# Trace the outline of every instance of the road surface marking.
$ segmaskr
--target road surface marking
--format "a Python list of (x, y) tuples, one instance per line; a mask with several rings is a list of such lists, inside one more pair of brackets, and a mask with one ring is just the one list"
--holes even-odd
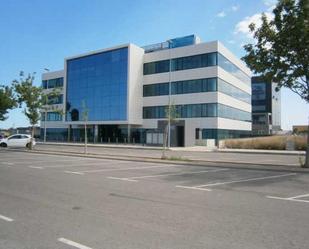
[(71, 174), (73, 172), (78, 173), (91, 173), (102, 172), (119, 171), (133, 170), (148, 169), (154, 168), (171, 167), (177, 167), (180, 165), (162, 165), (160, 166), (153, 166), (137, 167), (124, 168), (110, 169), (103, 169), (93, 170), (77, 171), (70, 171)]
[(284, 198), (285, 197), (271, 196), (266, 196), (267, 198), (274, 199), (282, 200), (291, 201), (298, 202), (309, 203), (309, 200), (303, 200), (299, 198), (308, 197), (309, 195), (309, 194), (303, 194), (305, 195), (300, 195), (292, 197)]
[(14, 163), (8, 162), (2, 162), (0, 163), (6, 166), (11, 165), (16, 165)]
[(194, 187), (186, 186), (178, 185), (176, 186), (177, 188), (190, 189), (195, 190), (208, 191), (209, 192), (213, 190), (205, 188)]
[(292, 197), (289, 197), (289, 199), (295, 199), (299, 198), (308, 197), (309, 195), (309, 194), (303, 194), (305, 195), (300, 195)]
[(239, 180), (234, 181), (222, 182), (215, 183), (202, 185), (195, 186), (193, 186), (198, 188), (205, 187), (216, 186), (220, 185), (224, 185), (228, 184), (237, 183), (253, 181), (263, 180), (277, 178), (291, 176), (296, 175), (296, 173), (291, 173), (289, 174), (285, 174), (272, 176), (262, 177), (254, 178)]
[(84, 175), (84, 173), (82, 172), (66, 171), (64, 171), (65, 173), (74, 174), (80, 175)]
[(43, 167), (39, 166), (29, 166), (29, 168), (38, 169), (43, 169)]
[(71, 246), (76, 248), (83, 249), (93, 249), (89, 247), (73, 241), (63, 238), (59, 238), (58, 241)]
[[(191, 172), (172, 173), (168, 174), (163, 174), (149, 175), (133, 177), (122, 178), (125, 179), (131, 179), (129, 180), (135, 179), (133, 180), (137, 179), (150, 178), (159, 177), (170, 176), (187, 175), (203, 173), (207, 173), (223, 171), (230, 170), (228, 169), (214, 169), (212, 170), (207, 170)], [(110, 178), (112, 177), (107, 177)]]
[(61, 168), (72, 167), (70, 168), (75, 167), (80, 167), (95, 166), (99, 166), (104, 167), (108, 165), (106, 164), (99, 164), (99, 162), (94, 162), (92, 163), (75, 164), (71, 164), (63, 165), (58, 165), (44, 166), (43, 168), (47, 169), (50, 168)]
[(114, 177), (106, 177), (109, 179), (120, 180), (124, 181), (137, 182), (137, 180), (132, 179), (128, 178), (124, 178)]
[(14, 220), (14, 219), (1, 215), (0, 214), (0, 219), (4, 220), (8, 222), (13, 222)]

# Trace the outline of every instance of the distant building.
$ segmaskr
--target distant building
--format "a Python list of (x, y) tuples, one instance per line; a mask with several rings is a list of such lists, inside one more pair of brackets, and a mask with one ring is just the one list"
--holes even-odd
[(252, 135), (256, 136), (263, 135), (271, 135), (281, 130), (281, 95), (280, 91), (275, 91), (276, 85), (275, 83), (265, 82), (262, 77), (252, 77), (252, 131)]
[(248, 136), (251, 132), (251, 72), (242, 62), (218, 41), (202, 43), (197, 36), (191, 35), (144, 47), (128, 44), (100, 50), (64, 59), (64, 70), (46, 73), (42, 74), (42, 85), (46, 92), (50, 91), (56, 87), (61, 88), (60, 96), (49, 101), (50, 110), (42, 113), (41, 134), (46, 134), (47, 140), (70, 141), (82, 141), (84, 137), (83, 105), (88, 108), (88, 140), (98, 142), (125, 143), (129, 142), (153, 145), (163, 145), (163, 133), (167, 123), (165, 111), (169, 103), (175, 105), (178, 118), (171, 126), (171, 146), (191, 146), (211, 140), (218, 140), (227, 138)]

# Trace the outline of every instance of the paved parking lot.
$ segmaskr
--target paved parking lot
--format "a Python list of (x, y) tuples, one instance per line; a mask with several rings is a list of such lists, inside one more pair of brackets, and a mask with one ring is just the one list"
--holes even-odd
[(308, 232), (309, 228), (309, 173), (272, 170), (256, 170), (231, 167), (227, 164), (210, 163), (206, 166), (192, 166), (125, 161), (51, 155), (32, 154), (14, 151), (0, 150), (0, 248), (55, 249), (70, 248), (91, 249), (114, 248), (238, 248), (280, 248), (292, 249), (309, 248)]

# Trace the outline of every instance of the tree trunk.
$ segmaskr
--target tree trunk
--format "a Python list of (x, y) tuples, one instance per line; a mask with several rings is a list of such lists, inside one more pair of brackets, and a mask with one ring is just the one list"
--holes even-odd
[[(308, 127), (307, 134), (307, 146), (305, 159), (305, 163), (303, 167), (308, 168), (309, 168), (309, 122), (308, 120), (308, 125), (307, 129)], [(308, 90), (309, 84), (309, 77), (307, 74), (306, 78), (307, 88)]]
[(309, 168), (309, 125), (308, 123), (307, 138), (307, 146), (305, 159), (305, 163), (303, 167), (308, 168)]
[(165, 159), (167, 158), (166, 155), (166, 149), (168, 136), (167, 132), (168, 128), (168, 126), (167, 124), (164, 130), (163, 146), (162, 154), (161, 159)]
[(33, 149), (33, 145), (34, 131), (34, 125), (32, 125), (31, 134), (31, 136), (29, 148), (31, 151)]

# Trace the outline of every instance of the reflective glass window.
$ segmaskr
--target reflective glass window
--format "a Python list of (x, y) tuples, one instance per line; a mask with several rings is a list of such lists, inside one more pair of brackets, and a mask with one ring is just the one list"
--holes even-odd
[(240, 80), (244, 83), (248, 85), (252, 84), (251, 83), (251, 78), (245, 73), (235, 65), (222, 55), (219, 52), (218, 55), (218, 65), (226, 71), (230, 73), (234, 76)]
[(88, 110), (88, 121), (95, 121), (127, 120), (127, 76), (128, 54), (128, 47), (99, 53), (73, 59), (67, 61), (67, 105), (66, 121), (81, 121), (82, 119), (83, 108), (82, 107), (84, 103)]

